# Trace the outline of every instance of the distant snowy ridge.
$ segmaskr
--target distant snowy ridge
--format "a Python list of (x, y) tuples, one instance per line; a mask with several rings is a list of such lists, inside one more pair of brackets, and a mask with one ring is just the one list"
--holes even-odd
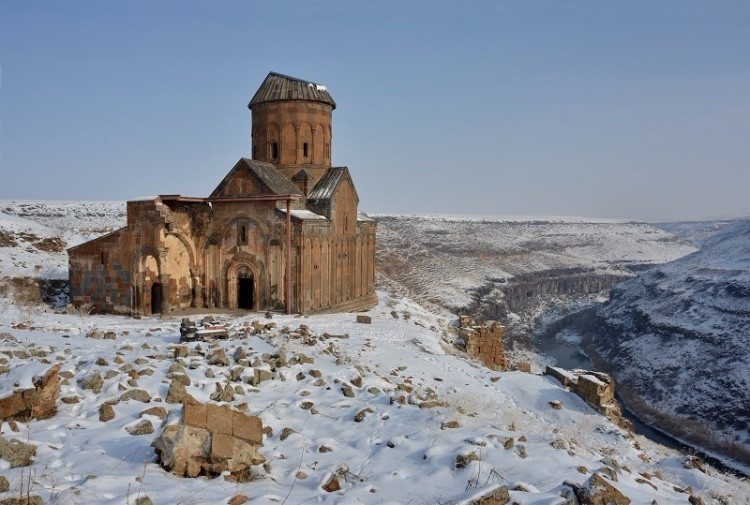
[[(636, 394), (632, 400), (634, 409), (674, 434), (705, 446), (721, 442), (735, 446), (722, 448), (724, 453), (731, 453), (745, 463), (750, 463), (750, 219), (730, 224), (705, 241), (702, 249), (685, 257), (650, 270), (617, 286), (610, 301), (597, 311), (598, 328), (593, 343), (598, 354), (608, 362), (618, 382)], [(639, 402), (645, 402), (660, 412), (682, 421), (675, 426)]]
[(375, 213), (367, 215), (376, 219), (381, 217), (388, 218), (422, 219), (427, 221), (460, 222), (532, 223), (547, 223), (551, 224), (556, 223), (617, 223), (621, 224), (628, 223), (643, 223), (643, 221), (624, 219), (597, 218), (574, 216), (554, 216), (532, 215), (462, 215), (440, 214), (410, 214), (388, 213)]

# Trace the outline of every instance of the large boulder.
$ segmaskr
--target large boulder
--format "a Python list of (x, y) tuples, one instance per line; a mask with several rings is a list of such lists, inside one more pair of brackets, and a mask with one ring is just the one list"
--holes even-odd
[(57, 398), (60, 390), (60, 380), (59, 375), (60, 363), (51, 367), (38, 362), (15, 367), (11, 372), (4, 377), (3, 388), (0, 392), (0, 419), (13, 420), (46, 419), (55, 415)]

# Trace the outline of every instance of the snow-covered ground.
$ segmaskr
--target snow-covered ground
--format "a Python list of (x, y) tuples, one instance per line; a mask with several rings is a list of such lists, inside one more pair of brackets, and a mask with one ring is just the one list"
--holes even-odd
[[(179, 418), (179, 406), (165, 403), (173, 345), (179, 341), (179, 317), (132, 319), (122, 317), (58, 314), (46, 305), (29, 302), (17, 305), (13, 282), (0, 283), (0, 363), (19, 373), (0, 375), (1, 393), (38, 371), (41, 359), (60, 364), (65, 377), (58, 414), (49, 420), (18, 423), (18, 433), (4, 423), (1, 436), (28, 441), (39, 447), (31, 469), (10, 469), (0, 460), (0, 470), (16, 493), (28, 484), (49, 503), (134, 503), (138, 495), (148, 494), (155, 503), (224, 503), (239, 493), (258, 503), (450, 503), (497, 483), (519, 488), (510, 494), (518, 504), (561, 504), (560, 491), (564, 480), (580, 483), (605, 465), (621, 467), (613, 484), (637, 503), (686, 504), (688, 488), (711, 503), (750, 503), (748, 483), (708, 470), (685, 469), (683, 456), (641, 438), (632, 439), (548, 377), (517, 372), (493, 373), (454, 349), (450, 326), (453, 316), (434, 306), (429, 311), (405, 297), (379, 292), (380, 305), (371, 311), (373, 325), (355, 324), (353, 313), (301, 317), (274, 315), (275, 329), (259, 335), (220, 342), (230, 356), (241, 346), (254, 358), (283, 351), (289, 356), (304, 352), (315, 363), (280, 368), (274, 379), (253, 387), (240, 379), (232, 406), (245, 405), (274, 431), (265, 437), (261, 452), (269, 461), (269, 468), (256, 468), (257, 479), (244, 485), (218, 479), (178, 479), (160, 468), (150, 445), (162, 428), (158, 417), (146, 416), (157, 428), (153, 434), (132, 436), (126, 431), (147, 407), (162, 406), (171, 411), (167, 423)], [(660, 262), (688, 253), (694, 248), (644, 224), (572, 219), (487, 220), (426, 218), (381, 219), (379, 239), (386, 250), (402, 248), (410, 264), (413, 286), (425, 285), (421, 299), (449, 300), (482, 283), (485, 278), (567, 266), (623, 270), (632, 263)], [(66, 247), (124, 224), (124, 205), (119, 202), (0, 202), (0, 229), (7, 241), (0, 243), (0, 277), (66, 278), (67, 257), (58, 243), (41, 240), (58, 238)], [(204, 401), (231, 375), (228, 367), (213, 366), (196, 354), (183, 362), (191, 382), (187, 392)], [(153, 397), (147, 405), (130, 399), (113, 405), (117, 417), (107, 423), (99, 421), (99, 406), (136, 387)], [(80, 379), (95, 370), (110, 376), (99, 393), (81, 389)], [(320, 484), (336, 470), (345, 476), (342, 490), (328, 494)], [(307, 325), (315, 338), (307, 342), (286, 336), (279, 329)], [(358, 376), (363, 379), (353, 398), (342, 396), (341, 384)], [(241, 317), (220, 316), (236, 329), (263, 315), (248, 314)], [(98, 340), (85, 337), (93, 329), (115, 332), (116, 340)], [(473, 453), (479, 458), (463, 468), (455, 467), (456, 456)], [(419, 409), (419, 398), (434, 398), (446, 406)], [(127, 372), (131, 367), (140, 372), (135, 386)], [(550, 400), (561, 400), (563, 410), (550, 409)], [(409, 401), (404, 404), (390, 401), (403, 393)], [(359, 423), (353, 415), (372, 408)], [(281, 441), (284, 427), (296, 432)], [(448, 421), (458, 421), (458, 428), (443, 428)], [(253, 374), (249, 366), (241, 377)]]
[[(683, 467), (684, 457), (640, 438), (633, 439), (548, 377), (518, 372), (492, 373), (448, 345), (449, 314), (435, 315), (408, 301), (379, 293), (380, 305), (371, 311), (373, 324), (355, 324), (353, 313), (302, 317), (274, 315), (276, 328), (254, 336), (232, 338), (219, 344), (231, 356), (242, 346), (251, 359), (284, 351), (288, 357), (303, 353), (315, 362), (278, 368), (275, 379), (254, 386), (229, 380), (231, 367), (210, 365), (198, 354), (183, 361), (191, 383), (187, 392), (206, 402), (218, 383), (241, 388), (231, 405), (246, 404), (274, 433), (265, 437), (261, 453), (269, 460), (269, 468), (256, 467), (256, 480), (239, 484), (216, 478), (178, 479), (157, 465), (151, 443), (161, 430), (160, 419), (146, 415), (156, 428), (153, 434), (132, 436), (125, 430), (140, 421), (139, 414), (152, 405), (169, 409), (168, 423), (178, 419), (181, 406), (165, 403), (169, 367), (175, 363), (170, 348), (179, 341), (179, 317), (132, 319), (114, 316), (79, 316), (20, 310), (5, 300), (0, 321), (0, 351), (11, 368), (43, 359), (60, 364), (67, 379), (60, 397), (77, 397), (77, 403), (59, 403), (59, 413), (49, 420), (18, 423), (18, 433), (4, 425), (3, 436), (27, 441), (39, 446), (31, 469), (10, 468), (0, 460), (0, 469), (16, 492), (31, 474), (31, 493), (43, 496), (45, 503), (68, 504), (90, 503), (107, 504), (135, 503), (137, 495), (148, 495), (155, 503), (220, 504), (241, 493), (253, 503), (451, 503), (494, 483), (527, 490), (510, 492), (518, 504), (563, 504), (559, 494), (563, 481), (580, 483), (606, 464), (621, 467), (613, 484), (637, 504), (687, 504), (687, 486), (711, 503), (722, 495), (730, 503), (748, 503), (750, 485), (709, 469), (707, 473)], [(113, 406), (117, 417), (107, 423), (99, 420), (98, 406), (132, 388), (144, 389), (152, 398), (147, 404), (125, 399)], [(81, 388), (79, 380), (96, 369), (103, 375), (113, 370), (99, 394)], [(320, 486), (335, 471), (345, 474), (342, 490), (327, 494)], [(298, 328), (303, 323), (315, 338), (307, 342), (281, 334), (281, 327)], [(238, 317), (220, 316), (238, 330), (254, 319), (268, 322), (260, 313)], [(363, 382), (352, 397), (343, 396), (340, 385), (360, 376)], [(115, 332), (116, 340), (85, 338), (92, 329)], [(446, 402), (444, 407), (419, 408), (419, 398), (433, 398)], [(479, 458), (457, 469), (456, 456), (473, 453)], [(0, 391), (9, 392), (9, 375), (0, 375)], [(136, 384), (128, 384), (130, 368), (140, 371)], [(355, 413), (371, 409), (360, 423), (354, 420)], [(548, 401), (561, 400), (564, 409), (551, 409)], [(286, 427), (295, 431), (283, 441), (280, 435)], [(18, 322), (29, 324), (31, 329), (14, 329)], [(207, 348), (207, 344), (190, 343), (190, 349)], [(390, 401), (403, 393), (406, 404)], [(449, 421), (458, 421), (459, 428), (443, 427)], [(246, 368), (241, 377), (252, 376), (252, 368)]]

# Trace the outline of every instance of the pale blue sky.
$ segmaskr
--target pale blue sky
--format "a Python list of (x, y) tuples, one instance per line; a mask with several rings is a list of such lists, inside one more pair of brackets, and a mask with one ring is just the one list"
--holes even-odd
[(365, 212), (566, 215), (666, 220), (750, 213), (750, 1), (559, 1), (345, 1), (341, 0), (221, 1), (1, 1), (0, 6), (0, 199), (125, 199), (145, 194), (174, 193), (206, 197), (240, 157), (250, 155), (250, 114), (245, 106), (269, 70), (326, 84), (335, 100), (333, 163), (351, 167)]

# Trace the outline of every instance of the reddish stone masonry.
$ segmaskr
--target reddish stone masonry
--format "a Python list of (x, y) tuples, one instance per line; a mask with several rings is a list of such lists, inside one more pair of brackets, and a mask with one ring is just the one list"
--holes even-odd
[(464, 340), (466, 351), (471, 355), (477, 358), (486, 366), (494, 370), (507, 370), (507, 362), (504, 351), (503, 338), (505, 334), (505, 328), (497, 322), (486, 323), (483, 325), (475, 325), (472, 319), (468, 316), (460, 316), (459, 321), (461, 326), (459, 330), (459, 337)]

